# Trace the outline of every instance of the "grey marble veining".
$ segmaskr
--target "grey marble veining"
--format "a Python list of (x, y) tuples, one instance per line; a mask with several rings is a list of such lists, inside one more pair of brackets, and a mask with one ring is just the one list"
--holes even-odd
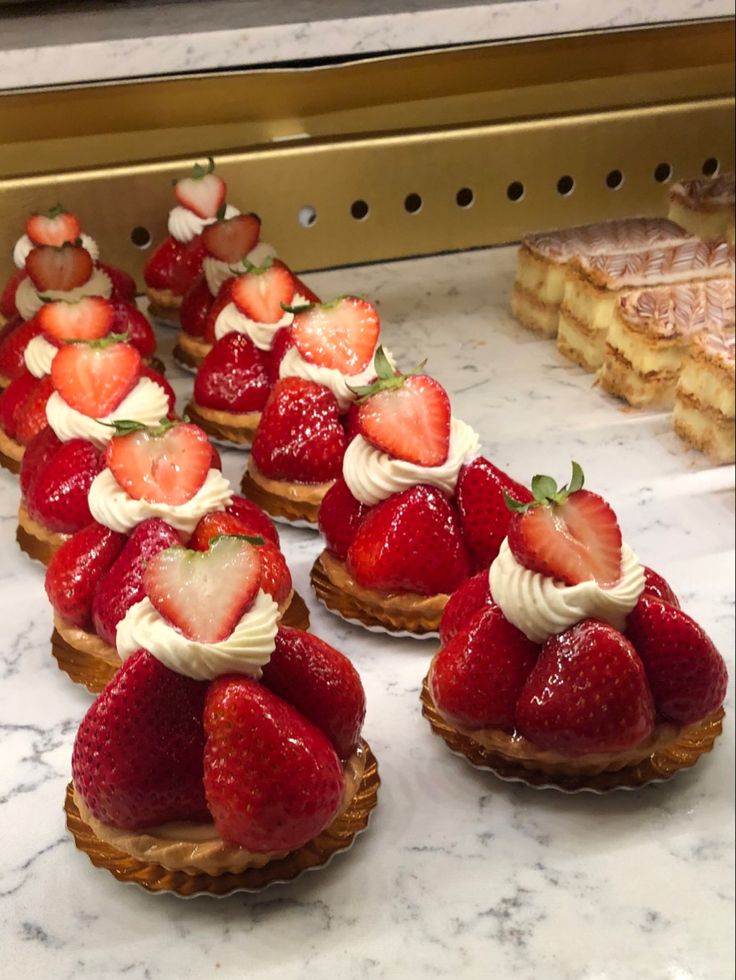
[[(538, 980), (727, 980), (733, 975), (733, 694), (730, 690), (726, 731), (713, 755), (666, 785), (600, 797), (542, 792), (504, 783), (451, 755), (421, 717), (417, 693), (434, 645), (372, 635), (332, 617), (311, 600), (306, 576), (320, 545), (315, 533), (285, 528), (281, 536), (298, 588), (310, 602), (314, 630), (350, 655), (362, 675), (369, 698), (365, 734), (378, 755), (383, 783), (379, 806), (368, 832), (326, 870), (258, 895), (186, 902), (121, 885), (76, 852), (64, 829), (62, 806), (74, 732), (91, 699), (58, 671), (48, 649), (51, 615), (43, 591), (43, 572), (18, 552), (13, 541), (18, 493), (16, 479), (0, 471), (0, 620), (3, 625), (0, 666), (0, 947), (6, 957), (3, 980), (26, 978), (162, 980), (209, 977), (279, 980), (411, 980), (418, 976)], [(514, 252), (507, 249), (329, 272), (311, 277), (321, 295), (356, 290), (378, 301), (386, 343), (405, 367), (429, 355), (429, 367), (450, 388), (455, 412), (479, 429), (488, 454), (521, 479), (541, 470), (566, 479), (571, 457), (583, 463), (589, 484), (606, 494), (617, 509), (626, 538), (644, 559), (664, 574), (734, 667), (734, 468), (712, 469), (700, 455), (683, 450), (665, 414), (629, 411), (591, 385), (591, 377), (559, 358), (552, 343), (539, 340), (515, 324), (507, 310)], [(233, 451), (223, 454), (227, 475), (238, 478), (246, 456)], [(179, 375), (175, 386), (184, 398), (192, 379)]]

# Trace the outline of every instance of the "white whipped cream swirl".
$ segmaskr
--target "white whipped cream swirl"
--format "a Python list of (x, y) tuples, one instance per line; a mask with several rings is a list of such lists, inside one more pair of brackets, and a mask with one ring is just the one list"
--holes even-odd
[[(42, 295), (49, 300), (64, 300), (68, 302), (73, 302), (86, 296), (98, 296), (108, 299), (112, 292), (112, 284), (108, 275), (102, 270), (95, 267), (88, 281), (82, 285), (66, 291), (54, 290), (45, 290)], [(27, 277), (21, 281), (16, 291), (15, 301), (17, 310), (23, 319), (28, 320), (32, 318), (42, 306), (43, 302), (31, 279)]]
[[(366, 386), (376, 379), (375, 353), (365, 369), (356, 375), (346, 376), (337, 369), (315, 364), (304, 359), (295, 346), (287, 351), (279, 366), (279, 378), (296, 377), (319, 384), (329, 389), (336, 398), (340, 411), (345, 412), (358, 397), (350, 388)], [(390, 353), (385, 351), (388, 361), (393, 364)]]
[(114, 428), (100, 423), (109, 423), (118, 420), (134, 420), (148, 426), (157, 425), (169, 412), (169, 402), (165, 391), (155, 381), (143, 376), (118, 406), (108, 415), (98, 420), (85, 415), (68, 405), (58, 392), (54, 392), (47, 402), (46, 415), (48, 423), (59, 439), (64, 442), (77, 438), (87, 439), (100, 449), (107, 444), (115, 433)]
[(177, 530), (187, 535), (191, 535), (199, 521), (205, 514), (226, 508), (232, 501), (232, 488), (219, 470), (210, 469), (203, 484), (190, 500), (180, 505), (174, 505), (133, 498), (118, 484), (111, 470), (105, 467), (93, 480), (88, 495), (88, 506), (94, 520), (116, 532), (127, 533), (146, 519), (157, 517), (162, 519)]
[(479, 452), (480, 446), (478, 434), (466, 423), (453, 417), (451, 421), (450, 441), (447, 461), (437, 466), (423, 466), (393, 457), (374, 447), (361, 435), (356, 436), (348, 446), (343, 461), (343, 476), (353, 496), (365, 505), (372, 506), (394, 494), (401, 492), (415, 485), (428, 484), (436, 487), (451, 496), (454, 492), (461, 466)]
[[(218, 217), (202, 218), (187, 208), (177, 204), (170, 212), (168, 219), (168, 232), (174, 239), (183, 244), (188, 244), (197, 236), (201, 234), (205, 227), (217, 221)], [(226, 205), (224, 217), (230, 218), (240, 214), (239, 210), (230, 204)]]
[(625, 629), (626, 618), (636, 605), (644, 589), (645, 577), (643, 568), (635, 554), (626, 544), (622, 545), (621, 578), (616, 584), (608, 588), (603, 588), (593, 580), (571, 585), (526, 568), (516, 561), (506, 538), (490, 568), (489, 583), (494, 601), (501, 609), (506, 619), (519, 629), (533, 642), (542, 643), (549, 637), (560, 633), (579, 622), (589, 618), (604, 621), (620, 631)]
[(212, 680), (221, 675), (231, 673), (244, 674), (254, 678), (260, 677), (262, 667), (269, 662), (274, 649), (279, 620), (278, 606), (271, 596), (260, 589), (254, 602), (226, 639), (215, 643), (204, 643), (189, 639), (164, 620), (147, 597), (132, 606), (118, 624), (116, 640), (117, 651), (123, 661), (143, 647), (172, 671), (196, 680)]
[(50, 374), (52, 362), (60, 349), (51, 343), (42, 335), (37, 335), (29, 341), (24, 352), (24, 360), (27, 370), (35, 377), (40, 379)]
[[(228, 263), (211, 256), (206, 256), (203, 262), (203, 270), (210, 293), (216, 297), (220, 288), (226, 280), (238, 274), (233, 268), (237, 268)], [(273, 247), (263, 242), (259, 242), (246, 256), (247, 261), (256, 266), (260, 266), (269, 258), (275, 257), (276, 253)]]
[[(13, 252), (13, 259), (14, 263), (18, 269), (24, 268), (29, 253), (36, 247), (26, 233), (19, 238), (15, 244)], [(86, 234), (82, 233), (80, 237), (82, 245), (90, 255), (93, 261), (97, 261), (99, 257), (99, 247), (96, 241)]]
[[(215, 322), (214, 332), (217, 340), (230, 333), (238, 333), (247, 336), (257, 348), (263, 351), (271, 351), (276, 332), (283, 327), (290, 326), (295, 316), (291, 313), (285, 311), (282, 317), (275, 323), (264, 323), (253, 320), (240, 311), (236, 304), (231, 302), (221, 310)], [(296, 293), (289, 305), (295, 306), (307, 304), (308, 300)]]

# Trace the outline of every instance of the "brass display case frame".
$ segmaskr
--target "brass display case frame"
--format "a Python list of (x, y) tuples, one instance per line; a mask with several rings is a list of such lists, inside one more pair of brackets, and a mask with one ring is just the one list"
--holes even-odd
[(171, 183), (195, 159), (212, 152), (234, 203), (261, 214), (264, 234), (295, 269), (302, 271), (510, 242), (529, 231), (637, 213), (664, 214), (667, 180), (734, 166), (734, 33), (731, 19), (663, 27), (480, 45), (316, 67), (218, 73), (0, 94), (0, 253), (8, 255), (29, 211), (60, 202), (79, 213), (85, 227), (100, 241), (105, 259), (140, 274), (147, 252), (132, 241), (163, 238), (172, 201)]

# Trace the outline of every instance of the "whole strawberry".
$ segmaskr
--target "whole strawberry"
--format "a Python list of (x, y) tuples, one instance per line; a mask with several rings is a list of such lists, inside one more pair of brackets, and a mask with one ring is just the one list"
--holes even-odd
[(46, 593), (55, 611), (67, 622), (86, 630), (92, 625), (92, 599), (99, 579), (109, 568), (118, 556), (126, 541), (125, 536), (93, 522), (63, 543), (48, 565), (45, 580)]
[(534, 498), (529, 491), (483, 457), (479, 457), (461, 468), (456, 489), (456, 501), (465, 539), (477, 569), (487, 569), (497, 556), (502, 542), (507, 534), (512, 515), (506, 504), (506, 495), (523, 504), (531, 502)]
[(52, 380), (48, 375), (37, 380), (36, 384), (20, 405), (15, 414), (16, 425), (15, 430), (15, 438), (21, 445), (28, 446), (39, 433), (47, 427), (46, 405), (54, 390)]
[(25, 368), (8, 386), (4, 391), (0, 391), (0, 428), (10, 439), (15, 439), (18, 422), (22, 419), (22, 403), (35, 391), (40, 381), (30, 373)]
[(205, 337), (209, 312), (213, 303), (213, 298), (204, 275), (200, 274), (192, 283), (185, 293), (181, 304), (180, 317), (182, 330), (189, 336), (201, 339)]
[(38, 321), (36, 317), (26, 321), (19, 320), (15, 327), (11, 330), (4, 331), (0, 343), (0, 379), (6, 384), (20, 375), (25, 369), (24, 353), (29, 342), (41, 332)]
[(92, 444), (82, 439), (73, 439), (58, 446), (42, 468), (36, 470), (29, 487), (26, 499), (26, 505), (30, 517), (51, 531), (70, 534), (80, 530), (93, 521), (88, 504), (88, 493), (94, 479), (103, 467), (102, 456)]
[(250, 535), (259, 535), (279, 546), (279, 535), (274, 523), (271, 519), (258, 505), (244, 497), (238, 494), (234, 495), (230, 504), (226, 509), (227, 513), (232, 514), (250, 528)]
[(33, 438), (27, 446), (21, 463), (20, 478), (21, 492), (27, 499), (32, 482), (37, 472), (41, 471), (62, 444), (52, 429), (48, 426)]
[(340, 559), (344, 560), (360, 524), (370, 508), (355, 499), (342, 476), (340, 476), (325, 496), (320, 507), (318, 522), (320, 531), (325, 538), (328, 549)]
[(196, 376), (194, 386), (194, 398), (198, 404), (208, 408), (235, 413), (245, 413), (262, 410), (270, 392), (269, 372), (270, 354), (258, 349), (248, 337), (239, 333), (229, 333), (215, 343), (202, 362)]
[(489, 585), (487, 569), (465, 580), (452, 595), (444, 608), (439, 630), (441, 643), (445, 645), (459, 632), (464, 630), (476, 613), (492, 602)]
[(645, 578), (644, 593), (651, 596), (658, 598), (678, 608), (680, 607), (679, 600), (669, 584), (660, 574), (647, 566), (643, 566)]

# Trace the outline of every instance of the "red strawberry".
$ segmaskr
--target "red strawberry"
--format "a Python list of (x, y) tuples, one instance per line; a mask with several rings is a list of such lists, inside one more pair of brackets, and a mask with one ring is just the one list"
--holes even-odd
[(181, 205), (201, 218), (206, 219), (214, 218), (218, 213), (224, 204), (227, 191), (227, 186), (224, 180), (214, 173), (214, 162), (210, 157), (207, 168), (195, 163), (190, 175), (177, 181), (175, 185), (175, 195), (177, 200)]
[(244, 413), (262, 410), (266, 403), (270, 388), (268, 372), (269, 366), (269, 354), (258, 349), (246, 335), (231, 332), (216, 342), (199, 367), (194, 384), (194, 398), (197, 404), (216, 410), (237, 413)]
[(40, 291), (51, 290), (65, 292), (82, 285), (88, 281), (93, 271), (93, 262), (88, 252), (83, 247), (71, 244), (64, 244), (60, 246), (41, 245), (35, 248), (30, 252), (26, 260), (26, 269), (35, 287)]
[(92, 625), (92, 601), (94, 592), (100, 577), (107, 571), (121, 551), (126, 541), (125, 535), (117, 533), (97, 523), (92, 523), (64, 542), (55, 554), (47, 568), (45, 582), (46, 593), (56, 612), (68, 622), (85, 630)]
[(204, 717), (206, 740), (204, 756), (204, 778), (206, 797), (218, 833), (224, 840), (238, 844), (256, 853), (295, 850), (314, 838), (330, 824), (339, 809), (343, 793), (343, 772), (335, 750), (322, 732), (296, 710), (257, 682), (248, 678), (225, 675), (210, 683), (207, 694)]
[(169, 236), (152, 253), (144, 268), (144, 280), (149, 287), (162, 290), (171, 289), (176, 295), (183, 296), (201, 273), (203, 259), (207, 254), (200, 236), (196, 236), (190, 243), (181, 243)]
[(23, 496), (27, 498), (30, 491), (31, 484), (37, 472), (39, 472), (47, 465), (48, 461), (62, 444), (52, 429), (48, 426), (39, 432), (28, 444), (22, 459), (20, 474), (20, 485)]
[(287, 327), (281, 327), (274, 335), (270, 352), (269, 373), (269, 380), (272, 386), (279, 378), (279, 371), (281, 362), (289, 349), (294, 346), (292, 331), (291, 326)]
[(180, 311), (180, 323), (183, 332), (192, 337), (205, 338), (208, 316), (213, 303), (213, 298), (204, 275), (200, 275), (193, 282), (184, 295)]
[(582, 489), (583, 473), (578, 464), (573, 464), (573, 475), (570, 486), (558, 491), (554, 479), (536, 475), (531, 483), (535, 502), (513, 505), (514, 513), (509, 524), (507, 537), (510, 549), (519, 563), (529, 569), (572, 585), (593, 579), (606, 588), (620, 579), (622, 538), (615, 514), (605, 500), (598, 495)]
[(19, 443), (26, 446), (43, 430), (47, 427), (46, 406), (49, 399), (54, 390), (53, 382), (49, 375), (37, 380), (36, 384), (21, 404), (16, 415), (17, 420), (15, 436)]
[(333, 480), (339, 476), (346, 445), (345, 433), (340, 423), (338, 404), (331, 392), (322, 385), (296, 378), (287, 378), (279, 381), (274, 387), (265, 405), (251, 451), (254, 463), (266, 476), (276, 479), (309, 483), (321, 483)]
[(72, 759), (74, 785), (94, 817), (108, 825), (135, 830), (172, 821), (207, 821), (211, 819), (205, 800), (203, 778), (203, 762), (205, 739), (202, 718), (208, 685), (172, 671), (142, 649), (128, 659), (89, 709), (77, 732)]
[(113, 322), (109, 332), (116, 334), (127, 334), (129, 343), (138, 350), (143, 358), (151, 357), (156, 347), (156, 339), (151, 326), (144, 314), (133, 304), (126, 301), (118, 300), (111, 302), (113, 313)]
[(621, 634), (608, 625), (594, 620), (584, 620), (573, 627), (547, 640), (517, 702), (516, 718), (518, 731), (537, 746), (569, 756), (622, 751), (642, 743), (652, 734), (655, 718), (654, 704), (643, 665), (631, 643)]
[(208, 253), (221, 261), (234, 264), (244, 259), (257, 243), (260, 235), (260, 220), (256, 214), (242, 214), (231, 218), (220, 220), (206, 227), (202, 234), (203, 243)]
[(263, 668), (262, 681), (270, 690), (295, 708), (322, 731), (332, 744), (341, 759), (347, 759), (357, 747), (365, 715), (365, 695), (359, 675), (347, 657), (316, 636), (296, 629), (281, 627), (276, 635), (275, 649), (269, 661)]
[(439, 631), (442, 644), (446, 646), (455, 635), (464, 630), (479, 611), (492, 603), (492, 599), (489, 586), (488, 570), (485, 569), (463, 582), (453, 594), (443, 610)]
[(153, 381), (163, 390), (167, 397), (169, 405), (169, 418), (173, 419), (175, 410), (176, 395), (172, 387), (165, 377), (157, 371), (145, 364), (141, 364), (140, 375)]
[(226, 536), (211, 542), (207, 552), (198, 552), (179, 547), (172, 547), (154, 556), (145, 567), (143, 579), (146, 594), (159, 613), (189, 638), (207, 643), (218, 642), (228, 637), (241, 617), (252, 604), (260, 587), (262, 571), (258, 550), (242, 537)]
[(28, 236), (35, 245), (60, 246), (67, 242), (73, 243), (78, 239), (81, 233), (80, 224), (76, 216), (64, 210), (62, 206), (58, 204), (44, 213), (33, 213), (26, 222), (26, 232)]
[(645, 577), (644, 594), (656, 597), (680, 609), (680, 604), (676, 595), (670, 586), (662, 576), (652, 569), (642, 565)]
[(45, 466), (36, 470), (29, 487), (26, 504), (30, 517), (51, 531), (74, 534), (93, 521), (86, 498), (93, 480), (103, 467), (102, 457), (92, 444), (82, 439), (73, 439), (60, 445), (48, 459)]
[(500, 728), (510, 733), (514, 732), (516, 703), (539, 654), (539, 647), (505, 619), (499, 607), (491, 604), (476, 612), (465, 628), (456, 634), (439, 652), (432, 666), (430, 687), (434, 702), (443, 715), (453, 722), (471, 729)]
[(721, 706), (725, 697), (728, 680), (727, 669), (722, 657), (703, 629), (682, 610), (652, 595), (644, 594), (628, 618), (627, 633), (644, 665), (659, 716), (680, 725), (688, 725), (702, 720)]
[(435, 487), (418, 485), (391, 496), (377, 505), (365, 516), (354, 537), (347, 554), (347, 567), (361, 586), (388, 591), (398, 589), (426, 595), (451, 594), (471, 573), (470, 560), (461, 535), (459, 519), (450, 501)]
[(348, 550), (363, 519), (371, 509), (354, 498), (343, 477), (340, 476), (325, 496), (320, 507), (318, 522), (320, 531), (325, 538), (328, 549), (341, 559), (345, 560)]
[(109, 265), (98, 260), (96, 263), (97, 267), (107, 275), (111, 282), (112, 286), (110, 301), (114, 303), (127, 302), (133, 304), (137, 291), (136, 283), (133, 277), (122, 269)]
[(337, 370), (348, 376), (358, 374), (366, 368), (374, 354), (380, 327), (378, 314), (372, 305), (365, 300), (356, 297), (346, 296), (328, 303), (312, 306), (307, 311), (296, 314), (293, 324), (293, 339), (302, 357), (310, 362)]
[(0, 376), (12, 380), (20, 375), (25, 369), (24, 354), (29, 341), (42, 332), (36, 316), (28, 321), (19, 321), (13, 329), (4, 334), (0, 343)]
[(20, 373), (8, 386), (4, 391), (0, 392), (0, 428), (8, 437), (15, 438), (17, 424), (20, 418), (19, 411), (22, 411), (22, 405), (25, 400), (35, 389), (39, 385), (39, 380), (24, 368)]
[(506, 537), (512, 514), (506, 505), (504, 493), (521, 503), (530, 503), (534, 498), (529, 491), (483, 457), (479, 457), (461, 469), (456, 490), (456, 501), (463, 529), (463, 534), (477, 568), (487, 570), (498, 554), (502, 541)]
[(376, 356), (380, 380), (368, 390), (372, 392), (361, 401), (358, 413), (358, 428), (362, 435), (376, 448), (394, 457), (425, 467), (439, 466), (447, 460), (450, 441), (451, 413), (449, 398), (444, 388), (435, 380), (425, 375), (397, 376), (386, 360), (385, 367), (389, 374), (384, 380), (380, 364), (380, 357)]
[(132, 532), (122, 551), (107, 573), (101, 577), (93, 597), (92, 610), (94, 628), (99, 637), (109, 644), (115, 646), (117, 626), (130, 607), (144, 598), (143, 571), (148, 561), (160, 551), (181, 543), (177, 532), (160, 518), (151, 518), (140, 523)]
[(279, 535), (274, 523), (268, 515), (255, 503), (239, 495), (234, 495), (230, 504), (226, 509), (227, 513), (234, 515), (251, 529), (251, 534), (262, 537), (273, 542), (277, 547), (279, 543)]
[(352, 442), (355, 437), (361, 434), (358, 422), (359, 414), (359, 407), (357, 403), (352, 403), (343, 419), (344, 425), (348, 442)]
[(319, 296), (299, 277), (294, 274), (295, 294), (296, 294), (309, 304), (320, 304), (321, 300)]
[(108, 340), (89, 343), (75, 343), (64, 346), (55, 357), (52, 363), (51, 374), (56, 390), (67, 404), (81, 413), (93, 418), (104, 417), (115, 409), (132, 389), (140, 377), (141, 359), (139, 352), (129, 344)]
[(13, 272), (8, 279), (0, 294), (0, 316), (8, 320), (18, 315), (15, 299), (18, 286), (27, 277), (27, 273), (24, 268)]
[(273, 259), (260, 267), (251, 269), (235, 279), (231, 287), (232, 301), (245, 316), (255, 321), (270, 324), (276, 323), (284, 317), (283, 305), (290, 305), (294, 295), (294, 281), (292, 273), (284, 263), (277, 259)]
[(283, 605), (292, 594), (293, 584), (291, 575), (285, 557), (279, 549), (272, 542), (268, 541), (258, 547), (262, 572), (260, 588), (272, 597), (279, 606)]
[(59, 301), (44, 304), (38, 312), (37, 319), (42, 331), (51, 339), (61, 343), (70, 340), (97, 340), (107, 335), (113, 327), (114, 311), (111, 303), (101, 297), (87, 296), (73, 302)]
[(235, 278), (228, 278), (222, 284), (213, 302), (210, 297), (211, 304), (207, 310), (204, 330), (202, 335), (204, 340), (210, 344), (215, 344), (218, 339), (215, 334), (215, 328), (217, 320), (221, 312), (232, 302), (231, 295), (231, 288)]
[(118, 434), (111, 439), (106, 450), (106, 463), (121, 488), (134, 499), (179, 506), (192, 499), (204, 484), (211, 466), (212, 450), (206, 434), (194, 424), (165, 422), (156, 428), (148, 428), (137, 423), (124, 423), (118, 426)]

